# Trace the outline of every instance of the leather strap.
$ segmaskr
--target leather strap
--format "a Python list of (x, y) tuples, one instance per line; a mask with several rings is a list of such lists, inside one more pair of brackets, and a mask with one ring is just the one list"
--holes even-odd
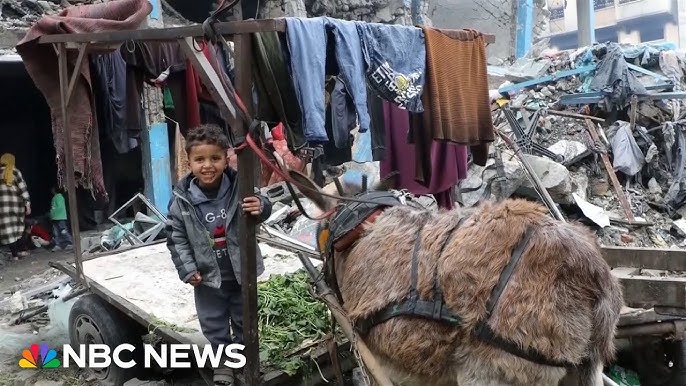
[(383, 209), (377, 209), (368, 216), (365, 220), (335, 242), (333, 246), (336, 252), (340, 252), (347, 249), (354, 243), (358, 240), (363, 230), (365, 225), (374, 223), (379, 214), (383, 213)]

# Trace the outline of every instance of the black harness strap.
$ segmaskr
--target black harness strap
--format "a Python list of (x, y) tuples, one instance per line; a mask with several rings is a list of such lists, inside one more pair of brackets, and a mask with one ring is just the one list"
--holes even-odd
[[(399, 316), (416, 316), (447, 323), (455, 326), (462, 323), (462, 319), (452, 311), (444, 307), (443, 294), (438, 284), (438, 265), (434, 271), (433, 281), (434, 301), (428, 301), (420, 300), (417, 288), (418, 276), (418, 254), (421, 244), (421, 232), (424, 227), (423, 223), (414, 244), (411, 266), (411, 285), (409, 297), (402, 301), (391, 304), (368, 317), (359, 320), (355, 325), (356, 329), (363, 335), (367, 334), (371, 328), (392, 318)], [(497, 304), (532, 237), (533, 229), (528, 228), (516, 246), (507, 265), (503, 270), (496, 285), (492, 291), (486, 304), (486, 313), (473, 332), (475, 337), (484, 342), (499, 348), (511, 354), (538, 364), (556, 367), (571, 368), (577, 366), (569, 362), (552, 360), (534, 349), (523, 349), (514, 342), (499, 336), (488, 324)], [(451, 230), (447, 236), (440, 250), (439, 259), (453, 234), (469, 217), (463, 217)]]
[(480, 340), (493, 345), (511, 354), (538, 364), (566, 368), (575, 367), (573, 363), (552, 360), (548, 358), (535, 349), (523, 349), (513, 341), (501, 337), (490, 327), (488, 323), (497, 305), (499, 300), (519, 262), (530, 240), (534, 230), (530, 227), (525, 232), (523, 237), (513, 251), (510, 259), (504, 270), (502, 271), (498, 282), (492, 291), (486, 304), (486, 312), (483, 319), (479, 322), (473, 334)]
[[(445, 306), (442, 291), (438, 285), (438, 266), (434, 267), (433, 286), (434, 297), (432, 301), (428, 301), (419, 299), (418, 282), (418, 255), (421, 245), (421, 233), (425, 224), (422, 224), (419, 230), (418, 235), (415, 241), (411, 261), (411, 284), (409, 297), (404, 300), (392, 303), (368, 317), (359, 320), (356, 324), (356, 328), (361, 334), (366, 335), (372, 327), (376, 325), (398, 316), (417, 316), (443, 322), (452, 325), (458, 325), (462, 323), (462, 319), (455, 313)], [(457, 224), (452, 228), (446, 237), (442, 245), (438, 258), (442, 255), (448, 243), (457, 229), (459, 229), (467, 218), (466, 216), (459, 220)]]

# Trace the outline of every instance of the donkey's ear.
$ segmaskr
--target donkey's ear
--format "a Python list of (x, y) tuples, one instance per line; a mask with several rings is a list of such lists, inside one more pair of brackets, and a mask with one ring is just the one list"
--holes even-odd
[(384, 191), (395, 190), (397, 189), (399, 172), (392, 172), (385, 177), (374, 185), (373, 190), (378, 191)]
[(303, 195), (309, 199), (321, 210), (326, 211), (333, 207), (332, 202), (326, 197), (322, 195), (322, 190), (307, 176), (296, 170), (288, 170), (289, 176), (299, 185), (303, 186), (303, 188), (296, 187)]

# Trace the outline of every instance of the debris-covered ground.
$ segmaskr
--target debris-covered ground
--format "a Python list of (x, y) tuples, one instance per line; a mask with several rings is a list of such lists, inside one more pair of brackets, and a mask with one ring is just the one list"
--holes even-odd
[[(686, 172), (686, 160), (682, 148), (686, 146), (685, 69), (685, 55), (667, 43), (656, 45), (645, 44), (628, 46), (609, 43), (568, 51), (546, 49), (544, 40), (525, 57), (508, 66), (488, 66), (491, 80), (501, 78), (500, 87), (492, 91), (494, 123), (497, 129), (515, 141), (567, 220), (576, 220), (595, 227), (603, 245), (667, 248), (686, 246)], [(516, 196), (540, 197), (513, 149), (500, 139), (487, 168), (471, 166), (469, 178), (461, 183), (463, 205), (470, 206), (482, 199), (499, 199)]]

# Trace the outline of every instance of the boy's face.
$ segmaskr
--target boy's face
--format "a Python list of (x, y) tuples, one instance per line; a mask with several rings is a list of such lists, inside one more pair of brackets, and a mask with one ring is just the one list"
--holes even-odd
[(190, 165), (192, 173), (198, 179), (200, 187), (211, 188), (217, 187), (221, 183), (222, 175), (227, 166), (227, 152), (219, 146), (212, 144), (202, 144), (200, 145), (192, 146), (188, 155)]

